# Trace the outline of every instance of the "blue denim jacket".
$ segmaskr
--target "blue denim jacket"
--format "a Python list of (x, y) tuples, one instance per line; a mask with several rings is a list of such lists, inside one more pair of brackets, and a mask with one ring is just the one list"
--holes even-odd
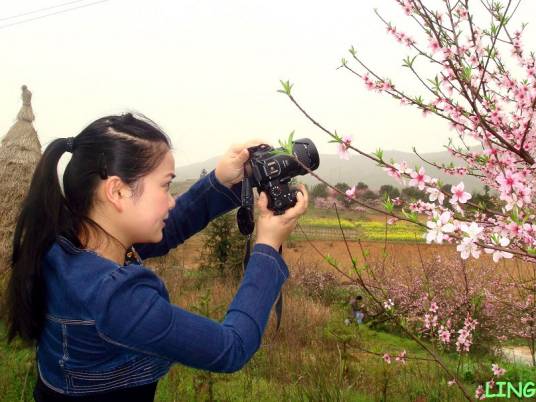
[(165, 285), (153, 272), (142, 265), (142, 259), (163, 255), (203, 228), (214, 218), (240, 205), (240, 183), (229, 189), (217, 181), (213, 170), (176, 199), (176, 205), (170, 213), (163, 230), (164, 236), (159, 243), (134, 245), (139, 258), (123, 266), (98, 255), (92, 251), (75, 247), (66, 237), (59, 236), (44, 258), (43, 270), (47, 294), (47, 311), (46, 322), (37, 346), (37, 363), (40, 377), (47, 386), (58, 392), (71, 395), (81, 395), (152, 383), (167, 373), (172, 363), (178, 362), (192, 367), (218, 372), (232, 372), (240, 369), (252, 356), (259, 347), (272, 305), (288, 275), (288, 269), (283, 259), (273, 247), (265, 244), (255, 244), (244, 277), (222, 323), (193, 314), (170, 303)]

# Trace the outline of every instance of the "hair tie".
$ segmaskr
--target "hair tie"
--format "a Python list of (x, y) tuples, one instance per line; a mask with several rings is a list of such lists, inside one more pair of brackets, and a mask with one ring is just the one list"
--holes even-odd
[(65, 139), (66, 141), (66, 151), (72, 153), (73, 153), (74, 149), (74, 137), (69, 137)]

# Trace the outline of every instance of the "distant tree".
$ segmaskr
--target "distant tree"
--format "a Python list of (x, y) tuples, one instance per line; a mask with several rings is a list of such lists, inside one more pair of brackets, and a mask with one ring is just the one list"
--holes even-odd
[(367, 190), (362, 194), (361, 198), (364, 200), (371, 201), (375, 200), (379, 198), (379, 194), (371, 190)]
[(336, 183), (334, 187), (341, 191), (345, 192), (346, 190), (350, 189), (350, 187), (347, 183), (343, 182)]
[(426, 198), (426, 193), (414, 187), (407, 187), (402, 189), (401, 194), (401, 198), (402, 198), (407, 201), (425, 200)]
[(202, 178), (208, 174), (207, 170), (204, 168), (203, 168), (200, 174), (200, 178)]
[(491, 196), (490, 191), (490, 187), (484, 184), (483, 193), (477, 192), (473, 192), (471, 201), (475, 204), (480, 206), (480, 207), (488, 209), (492, 209), (495, 208), (495, 202), (496, 200)]
[(369, 189), (368, 185), (362, 182), (358, 182), (358, 184), (356, 186), (356, 190), (359, 191), (363, 192)]
[(327, 196), (327, 185), (324, 183), (321, 183), (314, 185), (311, 190), (311, 198), (316, 198), (321, 197), (323, 198)]
[[(350, 205), (350, 201), (347, 196), (340, 194), (335, 195), (335, 199), (343, 203), (346, 208)], [(347, 183), (343, 182), (338, 182), (340, 183), (335, 184), (335, 188), (336, 188), (344, 194), (350, 187)]]
[(400, 196), (400, 192), (399, 189), (391, 185), (387, 184), (380, 186), (379, 193), (380, 197), (384, 198), (385, 196), (386, 195), (393, 199)]

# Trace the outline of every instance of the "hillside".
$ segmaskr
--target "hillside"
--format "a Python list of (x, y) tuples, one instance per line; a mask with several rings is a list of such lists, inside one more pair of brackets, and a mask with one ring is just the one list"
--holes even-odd
[[(370, 160), (360, 155), (353, 155), (348, 161), (342, 160), (337, 155), (329, 154), (320, 154), (320, 165), (316, 172), (321, 177), (329, 183), (345, 182), (350, 185), (356, 184), (361, 181), (367, 184), (372, 189), (377, 191), (382, 184), (391, 184), (400, 188), (403, 187), (384, 172), (385, 171)], [(435, 168), (424, 164), (415, 154), (398, 151), (384, 151), (384, 159), (388, 161), (392, 159), (397, 162), (405, 160), (411, 166), (425, 166), (427, 174), (440, 179), (445, 183), (456, 184), (463, 180), (466, 188), (470, 191), (482, 189), (479, 181), (472, 177), (458, 177), (446, 175)], [(216, 164), (220, 157), (219, 156), (197, 163), (178, 167), (176, 171), (178, 183), (190, 179), (198, 179), (203, 168), (209, 171), (215, 168)], [(421, 154), (424, 159), (439, 164), (452, 162), (457, 166), (463, 166), (459, 159), (453, 158), (447, 151), (433, 153)], [(309, 175), (299, 177), (299, 181), (303, 182), (309, 185), (318, 183), (317, 179)]]

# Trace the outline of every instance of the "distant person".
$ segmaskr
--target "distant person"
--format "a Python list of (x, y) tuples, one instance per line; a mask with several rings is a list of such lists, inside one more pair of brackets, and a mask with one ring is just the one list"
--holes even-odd
[(361, 295), (358, 295), (354, 296), (350, 299), (349, 304), (351, 309), (352, 317), (357, 323), (358, 324), (362, 324), (365, 316), (365, 309), (363, 303), (363, 299)]
[[(169, 138), (150, 120), (128, 114), (97, 119), (75, 137), (56, 139), (47, 146), (35, 170), (27, 196), (23, 201), (14, 236), (11, 272), (7, 294), (8, 342), (18, 336), (35, 344), (38, 374), (34, 395), (36, 401), (153, 401), (158, 380), (164, 376), (175, 362), (212, 372), (233, 372), (242, 368), (259, 348), (272, 306), (288, 276), (288, 269), (278, 250), (307, 209), (308, 195), (303, 185), (296, 206), (277, 216), (267, 209), (267, 196), (262, 192), (257, 202), (259, 214), (256, 224), (257, 235), (245, 275), (222, 323), (189, 312), (171, 303), (164, 283), (154, 272), (143, 266), (143, 259), (164, 255), (207, 226), (211, 220), (239, 206), (244, 163), (249, 159), (247, 147), (258, 145), (259, 140), (232, 146), (212, 171), (198, 181), (186, 192), (175, 199), (168, 193), (176, 167)], [(58, 161), (66, 151), (73, 153), (64, 173), (62, 194), (57, 172)]]

